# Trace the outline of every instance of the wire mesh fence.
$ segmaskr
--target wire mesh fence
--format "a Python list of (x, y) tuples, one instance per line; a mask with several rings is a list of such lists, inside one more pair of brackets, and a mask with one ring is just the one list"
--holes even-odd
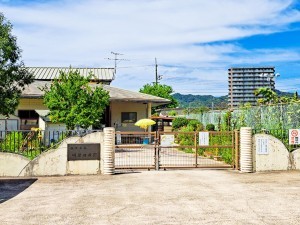
[(300, 103), (291, 103), (289, 104), (283, 104), (262, 106), (246, 107), (242, 107), (231, 112), (227, 110), (206, 112), (201, 114), (191, 114), (187, 116), (187, 118), (199, 120), (205, 127), (208, 124), (214, 124), (217, 130), (230, 130), (239, 129), (244, 126), (251, 127), (256, 130), (260, 130), (264, 129), (269, 130), (284, 130), (289, 129), (300, 128)]

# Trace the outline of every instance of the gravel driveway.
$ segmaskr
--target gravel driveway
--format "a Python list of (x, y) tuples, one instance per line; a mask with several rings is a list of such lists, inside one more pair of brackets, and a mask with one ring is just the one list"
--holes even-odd
[(145, 171), (108, 176), (101, 175), (92, 176), (43, 177), (36, 179), (14, 179), (0, 178), (0, 224), (125, 224), (239, 224), (300, 224), (300, 172), (283, 172), (244, 174), (231, 170), (168, 170), (166, 171)]

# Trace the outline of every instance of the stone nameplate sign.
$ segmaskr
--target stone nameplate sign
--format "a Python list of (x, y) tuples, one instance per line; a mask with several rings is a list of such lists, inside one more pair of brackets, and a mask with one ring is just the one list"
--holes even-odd
[(259, 137), (261, 138), (257, 138), (256, 142), (256, 146), (257, 154), (261, 155), (265, 155), (269, 154), (269, 142), (268, 138)]
[(98, 143), (81, 143), (79, 144), (68, 144), (67, 147), (67, 159), (68, 161), (87, 160), (100, 160), (100, 144)]

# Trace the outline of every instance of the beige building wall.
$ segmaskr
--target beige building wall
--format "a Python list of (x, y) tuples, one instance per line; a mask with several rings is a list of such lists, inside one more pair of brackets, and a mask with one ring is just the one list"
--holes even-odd
[[(124, 112), (137, 112), (137, 120), (144, 118), (148, 118), (150, 116), (151, 112), (151, 103), (147, 103), (123, 102), (111, 102), (110, 104), (111, 118), (111, 126), (116, 128), (116, 131), (144, 131), (144, 130), (138, 127), (134, 126), (134, 123), (122, 123), (121, 118), (121, 113)], [(43, 99), (21, 99), (18, 107), (17, 110), (45, 110), (49, 109), (43, 104)], [(40, 119), (39, 121), (41, 125), (40, 128), (44, 129), (43, 130), (47, 129), (47, 124), (44, 124)], [(17, 116), (17, 112), (16, 110), (16, 114)]]
[(46, 130), (46, 124), (44, 120), (40, 117), (39, 118), (39, 128), (42, 130)]
[(20, 99), (20, 102), (18, 107), (17, 110), (45, 110), (49, 109), (43, 104), (43, 99)]
[(115, 127), (116, 131), (144, 131), (144, 130), (134, 125), (134, 123), (122, 123), (121, 118), (121, 113), (124, 112), (137, 112), (137, 120), (148, 117), (148, 104), (137, 103), (129, 102), (111, 102), (111, 127)]

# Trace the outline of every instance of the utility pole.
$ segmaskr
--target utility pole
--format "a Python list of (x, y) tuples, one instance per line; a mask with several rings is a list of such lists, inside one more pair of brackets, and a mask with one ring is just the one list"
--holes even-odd
[(155, 84), (157, 85), (159, 80), (163, 79), (162, 78), (162, 75), (158, 75), (158, 69), (157, 58), (155, 58)]
[(156, 86), (158, 82), (158, 69), (157, 60), (155, 57), (155, 77), (156, 75), (155, 81)]
[(117, 57), (124, 54), (112, 52), (110, 53), (114, 55), (114, 58), (104, 58), (110, 60), (114, 60), (114, 74), (113, 79), (115, 79), (115, 75), (117, 71), (117, 62), (120, 61), (130, 61), (127, 59), (121, 59)]

